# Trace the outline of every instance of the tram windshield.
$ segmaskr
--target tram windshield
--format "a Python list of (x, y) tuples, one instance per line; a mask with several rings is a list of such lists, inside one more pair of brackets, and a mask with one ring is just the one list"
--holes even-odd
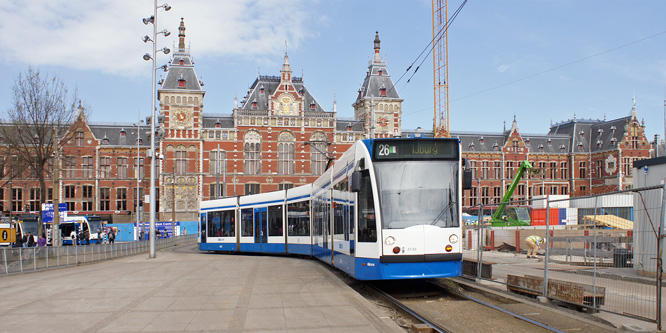
[(24, 221), (20, 224), (22, 224), (22, 229), (24, 234), (26, 234), (29, 232), (33, 235), (38, 235), (38, 222), (36, 221)]
[(375, 163), (381, 207), (383, 229), (401, 229), (419, 225), (432, 225), (442, 227), (459, 227), (458, 214), (457, 189), (458, 167), (459, 161), (403, 161), (399, 162), (385, 162)]

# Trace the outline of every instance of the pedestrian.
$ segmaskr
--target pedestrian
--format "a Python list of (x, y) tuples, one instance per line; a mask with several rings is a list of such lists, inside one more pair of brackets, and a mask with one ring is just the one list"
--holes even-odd
[(88, 245), (90, 244), (90, 233), (88, 229), (85, 229), (83, 232), (83, 237), (81, 241), (83, 242), (85, 239), (85, 244)]
[(186, 228), (183, 228), (183, 234), (182, 232), (183, 235), (187, 235), (187, 231)]
[(115, 233), (113, 229), (109, 230), (109, 242), (110, 244), (114, 244), (115, 240)]
[(529, 249), (527, 254), (527, 258), (536, 258), (537, 250), (541, 249), (541, 245), (546, 243), (546, 239), (543, 238), (539, 236), (533, 235), (526, 237), (526, 239), (525, 240), (530, 249)]
[(45, 234), (42, 234), (39, 238), (37, 244), (37, 246), (41, 247), (46, 246), (46, 242), (47, 243)]
[(28, 234), (24, 234), (26, 235), (23, 235), (22, 240), (22, 247), (28, 247)]
[(140, 240), (144, 240), (145, 234), (143, 228), (141, 231), (140, 229), (139, 238)]
[(15, 238), (14, 247), (23, 247), (23, 238), (21, 234), (17, 228)]
[(100, 228), (98, 228), (97, 231), (97, 243), (100, 244), (102, 243), (102, 234)]
[(27, 247), (34, 247), (35, 245), (35, 240), (32, 234), (29, 232), (27, 236)]
[(70, 238), (72, 242), (72, 245), (77, 245), (77, 234), (75, 230), (72, 230), (70, 234)]

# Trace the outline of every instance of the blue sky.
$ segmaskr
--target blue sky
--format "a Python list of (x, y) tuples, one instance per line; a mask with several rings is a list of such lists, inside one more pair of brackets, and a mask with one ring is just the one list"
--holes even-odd
[[(547, 133), (550, 124), (574, 118), (613, 119), (630, 114), (634, 95), (639, 118), (644, 118), (649, 141), (657, 134), (664, 137), (664, 103), (666, 92), (666, 1), (563, 0), (473, 1), (467, 3), (449, 29), (449, 70), (450, 126), (452, 131), (501, 132), (505, 121), (508, 128), (515, 114), (521, 133)], [(235, 0), (231, 1), (171, 0), (172, 11), (158, 13), (158, 29), (168, 29), (172, 36), (158, 39), (158, 48), (175, 46), (180, 18), (185, 17), (187, 37), (198, 75), (205, 85), (204, 112), (208, 114), (231, 114), (235, 95), (240, 99), (257, 75), (279, 75), (287, 40), (292, 71), (298, 76), (303, 75), (306, 86), (324, 108), (331, 111), (335, 99), (339, 117), (353, 118), (353, 103), (373, 52), (374, 33), (378, 30), (382, 44), (381, 55), (388, 61), (388, 69), (395, 82), (416, 59), (432, 38), (431, 0), (399, 1), (312, 0), (302, 1)], [(87, 0), (0, 0), (0, 46), (0, 111), (4, 114), (11, 102), (11, 88), (17, 75), (30, 66), (63, 80), (92, 109), (91, 122), (133, 122), (149, 115), (151, 98), (151, 65), (140, 58), (152, 48), (140, 38), (153, 32), (151, 26), (144, 26), (140, 19), (152, 15), (153, 1)], [(409, 72), (397, 85), (403, 104), (403, 129), (432, 128), (433, 112), (432, 56), (429, 56), (408, 84)], [(449, 16), (463, 0), (449, 0)], [(158, 66), (168, 61), (170, 56), (158, 55)]]

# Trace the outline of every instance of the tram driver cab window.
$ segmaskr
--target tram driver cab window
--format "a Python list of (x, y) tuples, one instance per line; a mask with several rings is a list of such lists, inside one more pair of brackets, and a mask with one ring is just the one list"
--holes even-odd
[(358, 242), (376, 242), (377, 240), (376, 215), (375, 217), (374, 201), (369, 170), (356, 171), (352, 176), (352, 190), (358, 193)]

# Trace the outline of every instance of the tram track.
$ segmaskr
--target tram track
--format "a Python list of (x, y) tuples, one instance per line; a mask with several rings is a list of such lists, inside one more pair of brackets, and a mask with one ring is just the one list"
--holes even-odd
[(567, 332), (571, 331), (604, 332), (612, 331), (612, 328), (595, 325), (584, 320), (573, 320), (570, 315), (547, 311), (547, 307), (530, 302), (522, 302), (496, 295), (490, 295), (461, 284), (451, 279), (437, 279), (435, 280), (426, 280), (386, 282), (367, 284), (367, 289), (376, 294), (373, 298), (384, 307), (392, 308), (400, 314), (393, 316), (397, 322), (399, 317), (406, 322), (400, 325), (408, 331), (463, 332), (515, 332), (519, 331), (540, 332)]

